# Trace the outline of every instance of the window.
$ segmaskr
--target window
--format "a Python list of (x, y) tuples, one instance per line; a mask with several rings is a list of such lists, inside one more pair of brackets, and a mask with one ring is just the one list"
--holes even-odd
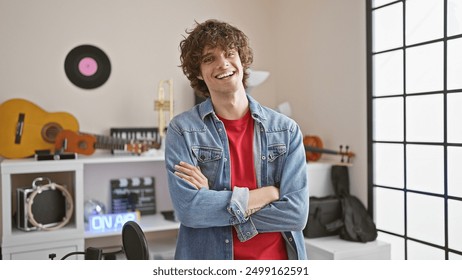
[(392, 243), (392, 259), (462, 259), (462, 0), (403, 0), (399, 1), (367, 0), (368, 48), (368, 146), (369, 159), (368, 176), (368, 206), (374, 217), (379, 233), (379, 238)]

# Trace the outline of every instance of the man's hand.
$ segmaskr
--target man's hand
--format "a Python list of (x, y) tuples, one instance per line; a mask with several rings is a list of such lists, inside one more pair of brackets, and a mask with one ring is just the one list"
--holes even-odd
[(189, 183), (197, 189), (201, 189), (204, 188), (208, 189), (209, 188), (208, 184), (208, 180), (202, 173), (199, 167), (194, 166), (185, 162), (180, 162), (179, 165), (175, 165), (175, 170), (176, 170), (175, 174)]
[(249, 196), (248, 207), (245, 216), (249, 216), (257, 212), (264, 207), (272, 202), (278, 200), (280, 195), (280, 189), (274, 186), (266, 186), (249, 191)]

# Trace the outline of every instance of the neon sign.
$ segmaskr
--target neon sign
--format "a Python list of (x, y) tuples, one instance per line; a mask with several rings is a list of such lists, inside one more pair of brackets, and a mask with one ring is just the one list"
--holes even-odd
[(122, 228), (124, 224), (128, 221), (139, 221), (139, 211), (135, 212), (119, 213), (110, 214), (106, 214), (90, 215), (88, 223), (89, 231), (100, 231), (117, 230)]

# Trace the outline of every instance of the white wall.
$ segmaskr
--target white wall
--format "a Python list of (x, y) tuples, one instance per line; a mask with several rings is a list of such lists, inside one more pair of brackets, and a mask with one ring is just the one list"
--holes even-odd
[[(72, 1), (50, 0), (33, 1), (19, 0), (0, 0), (0, 33), (2, 42), (0, 46), (0, 103), (15, 96), (31, 100), (49, 112), (62, 111), (70, 112), (79, 120), (82, 132), (103, 133), (115, 126), (157, 126), (157, 115), (153, 110), (160, 80), (174, 78), (175, 112), (180, 113), (193, 105), (194, 97), (188, 82), (179, 68), (179, 43), (186, 28), (192, 27), (195, 20), (202, 21), (209, 18), (217, 18), (232, 22), (247, 32), (252, 41), (256, 54), (255, 68), (266, 67), (273, 62), (267, 58), (273, 51), (266, 47), (271, 34), (264, 32), (270, 19), (263, 0), (251, 1), (213, 1), (209, 0), (191, 1), (174, 0), (164, 1), (140, 0), (131, 1), (119, 0), (86, 0)], [(101, 87), (90, 90), (80, 89), (69, 82), (64, 72), (64, 59), (71, 49), (82, 44), (92, 44), (104, 50), (111, 60), (112, 72), (107, 82)], [(270, 104), (274, 94), (274, 89), (268, 88), (272, 91), (266, 95)]]
[[(273, 1), (277, 9), (275, 15), (279, 37), (277, 48), (277, 67), (274, 74), (277, 78), (277, 102), (290, 101), (294, 117), (298, 122), (305, 135), (317, 135), (323, 140), (324, 148), (338, 150), (339, 145), (349, 145), (352, 152), (356, 154), (350, 169), (351, 192), (366, 203), (367, 199), (367, 143), (366, 64), (366, 14), (365, 1), (361, 0), (293, 0), (277, 1)], [(323, 155), (322, 159), (339, 160), (338, 156)]]
[[(350, 170), (352, 192), (365, 201), (367, 192), (366, 147), (366, 89), (365, 4), (363, 0), (244, 0), (226, 1), (222, 0), (166, 1), (142, 0), (85, 0), (73, 1), (51, 0), (0, 0), (0, 102), (17, 97), (29, 99), (49, 112), (62, 111), (70, 112), (79, 120), (81, 131), (92, 133), (107, 133), (110, 127), (157, 126), (157, 115), (153, 108), (159, 80), (174, 79), (175, 113), (181, 112), (193, 105), (193, 94), (179, 67), (178, 45), (186, 28), (192, 27), (194, 20), (201, 21), (210, 18), (218, 18), (234, 24), (248, 34), (255, 53), (254, 69), (271, 71), (271, 75), (265, 83), (252, 91), (252, 95), (263, 104), (272, 107), (284, 101), (291, 103), (294, 118), (300, 125), (304, 134), (316, 134), (323, 139), (325, 147), (335, 149), (341, 144), (348, 144), (357, 155)], [(104, 50), (111, 60), (112, 72), (107, 82), (99, 88), (88, 90), (78, 88), (68, 81), (64, 72), (64, 60), (70, 49), (82, 44), (93, 44)]]

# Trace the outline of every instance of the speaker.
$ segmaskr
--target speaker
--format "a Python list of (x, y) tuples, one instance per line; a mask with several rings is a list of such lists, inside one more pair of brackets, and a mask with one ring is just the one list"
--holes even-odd
[[(73, 213), (73, 199), (68, 190), (64, 187), (55, 183), (53, 183), (47, 178), (35, 178), (31, 187), (17, 188), (17, 212), (16, 214), (17, 228), (25, 231), (40, 230), (52, 230), (60, 228), (68, 223)], [(49, 184), (37, 185), (38, 182), (42, 182), (47, 180)]]

